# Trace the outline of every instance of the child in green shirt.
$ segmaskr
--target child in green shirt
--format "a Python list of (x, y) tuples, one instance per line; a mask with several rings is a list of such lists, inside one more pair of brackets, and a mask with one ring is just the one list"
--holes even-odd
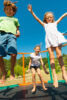
[(16, 38), (20, 36), (19, 27), (20, 26), (18, 20), (18, 19), (13, 17), (16, 13), (17, 12), (17, 8), (14, 2), (13, 4), (11, 1), (4, 1), (4, 11), (6, 15), (6, 17), (0, 17), (0, 68), (3, 74), (2, 79), (0, 81), (2, 83), (4, 83), (6, 75), (5, 64), (4, 66), (3, 56), (4, 58), (7, 54), (11, 56), (11, 74), (10, 78), (13, 79), (14, 79), (15, 75), (14, 74), (14, 68), (16, 61), (17, 51)]

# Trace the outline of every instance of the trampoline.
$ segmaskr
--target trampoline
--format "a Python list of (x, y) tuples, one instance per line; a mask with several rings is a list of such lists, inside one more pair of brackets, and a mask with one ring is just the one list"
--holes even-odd
[(17, 85), (16, 87), (10, 87), (12, 88), (7, 87), (6, 89), (0, 90), (0, 100), (67, 100), (67, 85), (64, 83), (59, 83), (59, 87), (58, 88), (54, 88), (52, 84), (50, 83), (45, 85), (47, 86), (46, 87), (49, 89), (47, 91), (43, 91), (43, 90), (41, 86), (41, 84), (37, 84), (37, 88), (36, 92), (32, 94), (31, 92), (32, 86), (33, 85), (27, 86), (23, 86), (21, 87)]

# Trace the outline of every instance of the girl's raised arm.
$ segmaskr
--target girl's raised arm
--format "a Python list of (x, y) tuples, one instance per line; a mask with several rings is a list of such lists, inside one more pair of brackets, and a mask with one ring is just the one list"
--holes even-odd
[(32, 5), (29, 4), (28, 7), (28, 9), (36, 20), (43, 26), (44, 26), (44, 23), (36, 16), (32, 10)]
[(67, 13), (65, 13), (57, 20), (57, 25), (66, 15), (67, 17)]

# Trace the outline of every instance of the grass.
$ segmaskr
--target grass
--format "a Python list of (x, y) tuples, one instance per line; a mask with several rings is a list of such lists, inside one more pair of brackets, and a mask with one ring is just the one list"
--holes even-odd
[[(0, 84), (0, 87), (11, 85), (18, 84), (23, 82), (23, 77), (21, 76), (17, 77), (15, 79), (11, 80), (9, 79), (11, 78), (7, 78), (5, 84)], [(32, 82), (32, 73), (30, 72), (31, 73), (26, 73), (25, 76), (25, 81), (28, 82)], [(41, 70), (41, 71), (44, 81), (46, 81), (50, 80), (50, 75), (45, 74), (43, 70)], [(62, 76), (61, 72), (57, 74), (58, 78), (58, 80), (62, 80)], [(36, 73), (36, 81), (40, 81), (38, 75)]]

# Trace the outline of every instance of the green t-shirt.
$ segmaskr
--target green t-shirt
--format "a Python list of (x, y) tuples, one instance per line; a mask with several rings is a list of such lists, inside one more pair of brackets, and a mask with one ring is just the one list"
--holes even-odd
[(2, 31), (9, 32), (15, 34), (16, 34), (17, 28), (19, 26), (20, 26), (17, 18), (11, 17), (0, 17), (0, 30)]

